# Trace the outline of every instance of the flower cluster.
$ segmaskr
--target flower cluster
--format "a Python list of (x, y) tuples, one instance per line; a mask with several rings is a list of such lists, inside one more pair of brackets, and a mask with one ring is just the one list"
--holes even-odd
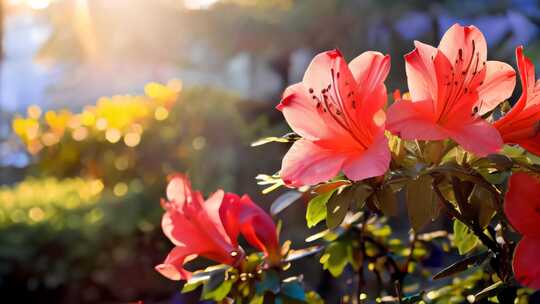
[[(293, 143), (283, 159), (280, 172), (274, 175), (259, 175), (260, 184), (273, 184), (263, 192), (271, 191), (282, 185), (297, 189), (281, 196), (272, 207), (274, 215), (300, 197), (311, 198), (306, 213), (307, 226), (312, 227), (325, 220), (328, 229), (309, 237), (305, 241), (324, 240), (325, 244), (301, 254), (294, 255), (285, 244), (280, 248), (273, 220), (247, 197), (217, 191), (205, 203), (200, 193), (194, 192), (185, 176), (176, 176), (169, 183), (162, 226), (166, 236), (176, 245), (163, 264), (155, 268), (167, 277), (176, 280), (190, 278), (190, 273), (183, 268), (185, 263), (199, 255), (229, 266), (248, 277), (253, 269), (263, 273), (255, 293), (245, 285), (238, 285), (235, 299), (246, 297), (263, 301), (268, 290), (271, 294), (270, 299), (294, 298), (308, 303), (306, 292), (292, 293), (289, 278), (280, 282), (277, 277), (293, 256), (308, 256), (323, 250), (320, 262), (334, 276), (340, 276), (349, 264), (357, 276), (348, 282), (358, 282), (354, 296), (364, 300), (365, 269), (375, 273), (380, 287), (385, 285), (383, 277), (396, 289), (395, 303), (415, 303), (425, 299), (439, 303), (482, 300), (498, 292), (497, 303), (515, 302), (527, 292), (517, 292), (519, 285), (540, 289), (540, 269), (533, 261), (540, 248), (540, 86), (535, 80), (534, 67), (521, 46), (516, 48), (516, 59), (522, 90), (517, 104), (505, 111), (516, 84), (516, 72), (508, 63), (487, 60), (487, 45), (483, 34), (475, 27), (455, 24), (445, 33), (437, 48), (415, 41), (415, 49), (405, 56), (408, 93), (395, 92), (393, 104), (387, 108), (388, 93), (385, 82), (390, 70), (390, 55), (367, 50), (347, 64), (339, 49), (317, 54), (308, 67), (301, 82), (287, 87), (277, 108), (295, 133), (259, 140), (254, 146), (272, 141)], [(414, 274), (419, 264), (431, 264), (436, 251), (430, 241), (447, 238), (460, 255), (470, 255), (432, 277), (438, 279), (462, 272), (469, 266), (489, 264), (489, 276), (479, 271), (455, 291), (451, 288), (403, 297), (405, 276)], [(411, 229), (410, 247), (404, 249), (400, 240), (386, 238), (392, 231), (383, 218), (398, 213), (396, 193), (403, 190)], [(445, 232), (420, 233), (429, 221), (437, 218), (440, 214), (447, 214), (454, 220), (452, 238)], [(252, 263), (236, 240), (241, 233), (255, 249), (262, 252), (263, 262)], [(483, 288), (467, 295), (462, 290), (476, 284)], [(506, 180), (510, 176), (504, 203), (505, 219), (502, 213)], [(523, 235), (517, 246), (515, 231)]]
[(180, 80), (172, 80), (166, 85), (155, 83), (150, 83), (145, 86), (145, 96), (125, 96), (119, 95), (111, 97), (103, 97), (98, 100), (95, 105), (87, 106), (79, 113), (74, 113), (68, 110), (48, 111), (43, 114), (41, 108), (35, 105), (29, 107), (27, 111), (27, 117), (16, 117), (12, 122), (12, 128), (24, 143), (28, 151), (32, 154), (37, 154), (46, 147), (51, 147), (60, 143), (65, 135), (70, 135), (73, 140), (80, 142), (93, 135), (102, 138), (111, 143), (116, 143), (123, 139), (126, 146), (131, 147), (137, 146), (140, 142), (143, 130), (151, 119), (162, 120), (166, 119), (170, 109), (178, 99), (182, 86)]
[(187, 176), (177, 175), (172, 177), (167, 187), (167, 199), (161, 202), (166, 211), (162, 220), (162, 230), (175, 246), (162, 264), (156, 266), (156, 270), (168, 278), (174, 280), (183, 280), (191, 278), (191, 273), (184, 269), (184, 264), (200, 256), (204, 257), (217, 262), (237, 267), (244, 262), (245, 254), (244, 250), (239, 246), (238, 238), (241, 233), (251, 245), (264, 253), (270, 264), (280, 264), (279, 246), (276, 228), (271, 218), (246, 195), (241, 197), (232, 193), (226, 193), (222, 190), (216, 191), (205, 201), (201, 193), (193, 190)]

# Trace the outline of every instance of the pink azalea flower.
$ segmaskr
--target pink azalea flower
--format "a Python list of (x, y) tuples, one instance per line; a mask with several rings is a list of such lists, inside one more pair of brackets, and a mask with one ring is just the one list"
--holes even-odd
[(285, 156), (282, 163), (281, 176), (285, 183), (290, 186), (313, 185), (333, 178), (341, 171), (352, 180), (360, 180), (384, 174), (389, 167), (390, 155), (387, 140), (384, 134), (385, 116), (383, 109), (386, 103), (387, 95), (384, 83), (390, 68), (390, 57), (376, 52), (366, 52), (357, 57), (348, 66), (338, 49), (318, 54), (312, 61), (305, 73), (303, 81), (287, 88), (277, 109), (281, 110), (290, 127), (303, 138), (296, 141)]
[(509, 182), (508, 190), (505, 196), (504, 211), (508, 219), (515, 229), (524, 236), (519, 242), (514, 253), (513, 266), (516, 279), (522, 284), (531, 288), (540, 289), (540, 266), (537, 261), (540, 250), (540, 178), (525, 173), (519, 172), (512, 175)]
[(518, 144), (534, 154), (540, 155), (540, 82), (535, 80), (535, 68), (531, 60), (523, 55), (523, 47), (516, 48), (516, 55), (522, 87), (522, 94), (519, 100), (507, 114), (493, 124), (500, 133), (504, 142), (507, 143)]
[(405, 139), (436, 140), (451, 138), (467, 150), (481, 156), (498, 151), (502, 145), (502, 140), (496, 129), (479, 116), (490, 111), (511, 95), (515, 85), (515, 73), (512, 67), (505, 63), (496, 61), (487, 61), (487, 46), (483, 34), (474, 26), (465, 27), (455, 24), (444, 35), (438, 48), (416, 41), (415, 50), (405, 56), (407, 78), (411, 100), (399, 100), (388, 109), (387, 129)]
[(167, 210), (162, 219), (162, 228), (164, 233), (176, 247), (170, 253), (163, 263), (156, 266), (156, 270), (169, 279), (175, 280), (190, 279), (191, 273), (184, 268), (184, 264), (200, 256), (205, 257), (216, 262), (236, 266), (243, 260), (244, 252), (237, 240), (241, 232), (249, 243), (258, 249), (264, 252), (271, 262), (279, 263), (279, 245), (275, 226), (271, 218), (246, 195), (240, 197), (236, 194), (226, 193), (222, 190), (218, 190), (205, 201), (201, 193), (192, 189), (189, 181), (184, 175), (176, 175), (170, 181), (167, 187), (167, 201), (162, 201), (162, 205)]

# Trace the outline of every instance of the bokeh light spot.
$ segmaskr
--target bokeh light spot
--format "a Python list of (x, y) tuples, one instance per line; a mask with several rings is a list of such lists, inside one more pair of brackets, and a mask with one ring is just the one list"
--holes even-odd
[(128, 185), (125, 183), (121, 182), (119, 183), (118, 183), (114, 186), (113, 191), (115, 195), (120, 197), (126, 195), (126, 194), (128, 190)]
[(167, 109), (165, 107), (161, 106), (160, 106), (156, 108), (154, 115), (156, 120), (160, 120), (158, 121), (164, 120), (168, 117), (169, 113)]
[(121, 136), (121, 132), (118, 129), (114, 128), (109, 128), (111, 129), (107, 129), (105, 136), (107, 140), (108, 141), (112, 143), (116, 143), (120, 140)]

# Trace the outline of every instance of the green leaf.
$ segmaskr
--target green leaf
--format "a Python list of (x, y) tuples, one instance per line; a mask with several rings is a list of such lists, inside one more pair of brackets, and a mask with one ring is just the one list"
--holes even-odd
[(327, 192), (319, 195), (311, 200), (308, 205), (306, 215), (307, 225), (309, 228), (313, 227), (325, 219), (327, 215), (327, 211), (326, 204), (333, 194), (337, 189), (332, 190)]
[(229, 293), (230, 292), (234, 282), (231, 280), (228, 280), (224, 281), (214, 289), (210, 290), (206, 289), (207, 285), (204, 286), (202, 294), (202, 299), (205, 300), (211, 300), (220, 301), (224, 299)]
[(181, 292), (184, 293), (189, 292), (194, 290), (202, 284), (207, 284), (214, 276), (213, 280), (214, 284), (217, 279), (223, 281), (225, 277), (225, 273), (231, 267), (227, 265), (214, 265), (216, 266), (211, 266), (202, 271), (195, 272), (192, 276), (184, 285)]
[(397, 215), (397, 200), (396, 196), (391, 187), (385, 186), (377, 191), (376, 195), (378, 206), (383, 213), (387, 216), (393, 216)]
[(406, 189), (406, 205), (407, 207), (409, 220), (412, 228), (417, 232), (427, 223), (436, 216), (438, 205), (437, 206), (438, 201), (436, 196), (432, 187), (433, 180), (431, 176), (427, 175), (421, 175), (416, 179), (410, 180)]
[(267, 270), (269, 271), (264, 272), (263, 279), (262, 277), (261, 281), (257, 282), (255, 287), (257, 295), (258, 294), (263, 294), (267, 291), (269, 291), (275, 294), (279, 293), (280, 289), (280, 280), (279, 276), (277, 272), (273, 270)]
[(458, 220), (454, 220), (453, 229), (455, 246), (457, 247), (460, 255), (463, 255), (469, 252), (476, 247), (479, 241), (476, 235), (474, 235), (472, 231), (464, 224)]
[(341, 241), (337, 241), (339, 242), (334, 242), (327, 246), (325, 252), (319, 261), (323, 264), (323, 269), (328, 270), (335, 278), (341, 275), (348, 261), (348, 243)]
[(262, 295), (254, 295), (250, 301), (249, 300), (249, 304), (263, 304), (264, 302), (264, 296)]

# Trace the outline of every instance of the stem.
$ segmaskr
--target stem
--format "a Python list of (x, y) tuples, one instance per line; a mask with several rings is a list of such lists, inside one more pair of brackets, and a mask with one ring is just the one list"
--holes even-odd
[(402, 299), (403, 297), (402, 285), (400, 281), (401, 280), (395, 280), (394, 284), (395, 286), (396, 294), (398, 299), (398, 303), (403, 303)]

